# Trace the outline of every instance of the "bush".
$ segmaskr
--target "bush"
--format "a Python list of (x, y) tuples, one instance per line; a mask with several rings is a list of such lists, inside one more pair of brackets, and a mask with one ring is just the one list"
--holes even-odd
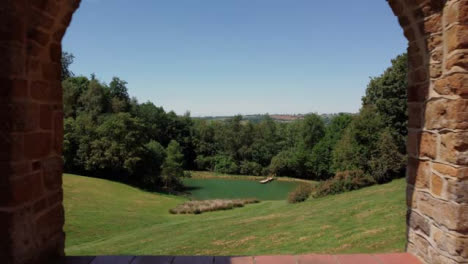
[(242, 160), (240, 167), (240, 174), (247, 175), (251, 175), (258, 176), (262, 175), (262, 169), (263, 169), (261, 165), (255, 162), (243, 161)]
[(398, 147), (389, 129), (386, 129), (380, 134), (379, 141), (375, 150), (372, 158), (369, 162), (370, 169), (374, 180), (379, 183), (384, 183), (396, 178), (404, 177), (405, 166), (406, 162), (406, 156), (402, 154), (398, 151)]
[(231, 157), (227, 156), (216, 156), (215, 159), (215, 164), (214, 171), (219, 173), (228, 174), (237, 174), (239, 170), (239, 169), (237, 165)]
[(161, 177), (163, 185), (163, 188), (169, 191), (172, 191), (180, 189), (183, 187), (182, 178), (187, 176), (183, 169), (183, 155), (181, 151), (181, 147), (177, 141), (171, 139), (171, 141), (166, 149), (166, 157), (162, 166)]
[(293, 151), (282, 151), (273, 157), (269, 166), (269, 170), (270, 174), (277, 175), (282, 175), (295, 176), (295, 172), (292, 160), (292, 156), (294, 155)]
[(289, 203), (295, 203), (302, 202), (308, 199), (313, 189), (311, 185), (307, 183), (303, 183), (298, 186), (291, 192), (289, 193), (288, 200)]
[(336, 194), (349, 191), (358, 189), (375, 184), (375, 182), (373, 178), (366, 174), (361, 170), (353, 170), (347, 171), (338, 172), (335, 177), (329, 180), (321, 182), (314, 190), (314, 197), (322, 197), (327, 195)]
[(153, 189), (157, 187), (161, 180), (160, 173), (161, 175), (161, 165), (163, 164), (166, 157), (166, 153), (163, 146), (157, 142), (152, 140), (144, 146), (145, 152), (143, 158), (142, 166), (141, 170), (142, 178), (142, 183), (145, 188)]
[(204, 170), (213, 171), (215, 164), (215, 158), (216, 157), (199, 155), (199, 156), (196, 157), (195, 162), (197, 169), (202, 170)]
[(172, 214), (200, 214), (204, 212), (208, 212), (220, 210), (227, 210), (235, 208), (242, 207), (246, 204), (259, 203), (259, 200), (255, 199), (247, 199), (225, 200), (218, 199), (214, 200), (192, 201), (189, 201), (179, 205), (175, 208), (168, 210)]

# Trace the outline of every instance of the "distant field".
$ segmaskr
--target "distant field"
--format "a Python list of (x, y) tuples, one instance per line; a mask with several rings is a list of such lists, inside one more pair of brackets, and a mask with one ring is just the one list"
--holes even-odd
[(293, 190), (298, 183), (294, 182), (278, 181), (274, 181), (267, 184), (261, 184), (255, 180), (245, 180), (221, 178), (212, 178), (204, 179), (191, 178), (187, 179), (184, 179), (184, 184), (189, 188), (190, 196), (194, 199), (202, 200), (207, 199), (225, 199), (256, 198), (260, 200), (283, 200), (287, 198), (289, 192)]
[(248, 255), (267, 254), (399, 252), (404, 251), (405, 239), (405, 179), (396, 180), (390, 183), (343, 194), (310, 200), (301, 204), (290, 205), (283, 200), (267, 201), (232, 210), (206, 213), (199, 215), (171, 215), (168, 210), (185, 201), (185, 198), (146, 192), (123, 184), (104, 180), (72, 175), (64, 175), (64, 200), (66, 220), (66, 255), (133, 255)]

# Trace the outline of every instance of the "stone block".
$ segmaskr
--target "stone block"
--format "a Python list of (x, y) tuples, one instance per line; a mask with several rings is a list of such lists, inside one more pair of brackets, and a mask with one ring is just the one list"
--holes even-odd
[(425, 128), (433, 130), (434, 129), (468, 129), (468, 100), (460, 99), (456, 100), (452, 100), (442, 98), (435, 100), (433, 100), (427, 103), (425, 111)]
[(462, 132), (458, 133), (454, 132), (452, 132), (441, 135), (440, 154), (440, 159), (444, 161), (459, 165), (468, 165), (468, 132)]

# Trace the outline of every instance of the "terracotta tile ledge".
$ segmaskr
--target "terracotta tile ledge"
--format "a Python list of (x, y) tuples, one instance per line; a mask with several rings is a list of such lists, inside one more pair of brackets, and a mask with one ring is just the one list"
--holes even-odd
[(317, 254), (301, 255), (282, 255), (260, 256), (238, 256), (234, 257), (224, 256), (86, 256), (74, 257), (72, 256), (64, 258), (61, 264), (422, 264), (414, 255), (406, 253), (393, 253), (391, 254), (360, 254), (338, 255), (321, 255)]

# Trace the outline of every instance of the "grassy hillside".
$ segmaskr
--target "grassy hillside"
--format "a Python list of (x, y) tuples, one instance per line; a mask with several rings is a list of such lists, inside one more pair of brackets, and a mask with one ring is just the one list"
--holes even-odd
[(64, 175), (64, 193), (66, 216), (66, 255), (114, 254), (119, 255), (131, 254), (146, 255), (232, 255), (255, 254), (292, 254), (318, 252), (327, 253), (380, 252), (398, 252), (404, 250), (405, 236), (405, 180), (397, 180), (385, 185), (376, 186), (353, 192), (312, 200), (291, 206), (284, 201), (267, 201), (237, 209), (196, 215), (172, 215), (168, 213), (169, 209), (184, 201), (183, 198), (146, 192), (118, 183), (80, 176)]

